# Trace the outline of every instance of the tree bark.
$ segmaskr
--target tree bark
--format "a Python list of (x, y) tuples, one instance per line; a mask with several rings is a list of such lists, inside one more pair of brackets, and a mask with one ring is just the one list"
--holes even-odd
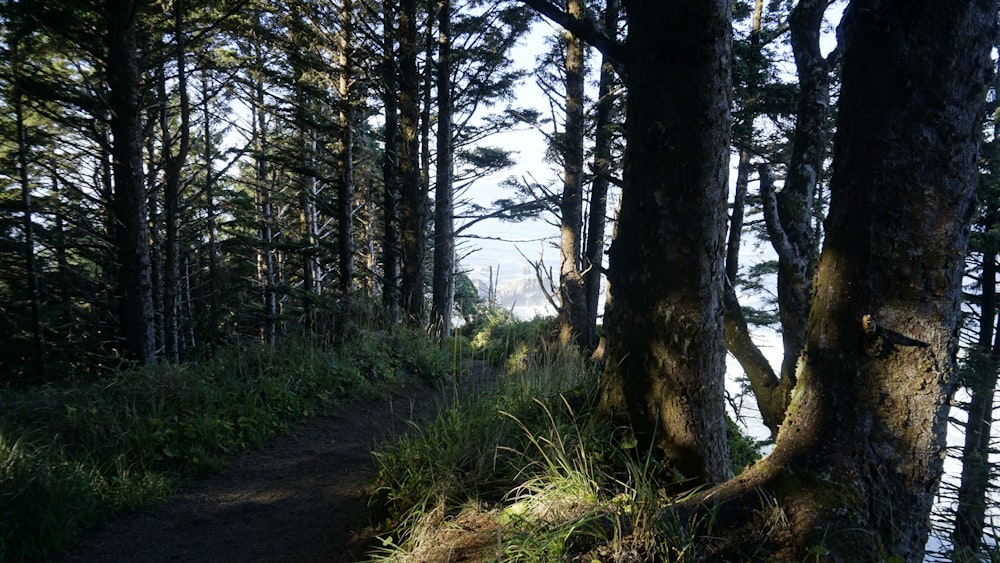
[(928, 515), (941, 474), (948, 405), (952, 393), (964, 252), (973, 208), (978, 141), (985, 83), (990, 71), (990, 37), (997, 16), (991, 0), (944, 3), (928, 1), (849, 6), (842, 28), (845, 50), (826, 241), (815, 278), (815, 295), (792, 401), (773, 453), (736, 479), (704, 494), (718, 505), (716, 524), (744, 550), (741, 524), (760, 525), (762, 503), (780, 511), (782, 522), (762, 547), (773, 560), (803, 560), (821, 548), (833, 560), (853, 560), (859, 555), (921, 562), (929, 530)]
[(341, 294), (346, 297), (353, 295), (355, 282), (354, 251), (354, 162), (354, 89), (352, 85), (354, 78), (353, 48), (351, 44), (353, 32), (353, 0), (343, 0), (340, 10), (340, 29), (338, 37), (338, 61), (340, 66), (338, 80), (340, 135), (338, 142), (338, 150), (340, 154), (340, 180), (338, 184), (338, 248), (339, 282)]
[[(580, 267), (583, 218), (584, 108), (585, 51), (582, 40), (566, 32), (565, 76), (566, 80), (565, 111), (565, 129), (560, 144), (563, 163), (563, 187), (560, 203), (560, 250), (559, 311), (560, 341), (563, 346), (574, 344), (590, 347), (586, 328), (589, 315), (586, 308), (586, 297)], [(567, 13), (578, 20), (582, 17), (584, 8), (582, 0), (567, 0)]]
[[(587, 235), (585, 247), (586, 260), (583, 279), (587, 318), (585, 326), (583, 345), (586, 350), (593, 351), (598, 347), (597, 321), (600, 304), (601, 281), (604, 275), (604, 259), (607, 216), (607, 196), (610, 183), (612, 151), (614, 128), (612, 117), (615, 105), (615, 97), (612, 91), (615, 77), (614, 70), (608, 57), (602, 56), (595, 121), (595, 141), (593, 167), (594, 177), (591, 186)], [(612, 37), (616, 34), (620, 12), (620, 2), (616, 0), (607, 0), (605, 7), (604, 24), (607, 31)]]
[(424, 267), (427, 213), (426, 194), (422, 186), (419, 146), (420, 101), (420, 77), (417, 62), (418, 37), (417, 28), (417, 0), (401, 0), (399, 13), (400, 33), (399, 76), (399, 122), (401, 135), (399, 169), (401, 184), (401, 240), (402, 268), (401, 285), (403, 308), (408, 323), (419, 326), (424, 320)]
[(627, 149), (618, 233), (611, 247), (609, 280), (615, 303), (611, 313), (606, 366), (602, 384), (602, 409), (609, 414), (629, 421), (641, 443), (653, 443), (674, 468), (695, 483), (717, 483), (730, 477), (723, 397), (725, 361), (722, 321), (724, 230), (730, 139), (731, 3), (721, 0), (695, 3), (652, 2), (632, 3), (628, 6), (627, 83), (629, 98), (626, 128)]
[(439, 33), (437, 73), (437, 95), (438, 109), (437, 132), (437, 150), (434, 233), (434, 256), (432, 282), (431, 332), (440, 343), (450, 334), (453, 305), (453, 287), (455, 244), (453, 217), (454, 209), (452, 177), (453, 161), (452, 152), (451, 45), (451, 0), (439, 0), (437, 4)]
[(155, 361), (149, 239), (145, 190), (143, 177), (142, 142), (139, 111), (140, 103), (138, 53), (136, 34), (136, 3), (132, 0), (107, 0), (105, 4), (108, 30), (107, 74), (111, 119), (114, 188), (112, 205), (117, 253), (117, 274), (116, 279), (119, 314), (119, 328), (125, 357), (146, 365)]
[(397, 11), (395, 1), (386, 1), (383, 6), (383, 88), (382, 93), (385, 115), (384, 150), (382, 165), (383, 177), (383, 224), (382, 259), (383, 276), (382, 281), (382, 302), (390, 321), (395, 324), (399, 319), (401, 302), (400, 281), (401, 276), (400, 247), (399, 205), (400, 183), (399, 170), (400, 149), (398, 91), (398, 70), (396, 66), (395, 47), (395, 24)]

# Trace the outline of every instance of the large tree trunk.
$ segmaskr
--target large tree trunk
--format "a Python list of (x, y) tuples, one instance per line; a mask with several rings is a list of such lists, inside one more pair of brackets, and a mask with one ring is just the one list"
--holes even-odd
[(453, 219), (452, 148), (451, 51), (451, 0), (439, 0), (437, 4), (439, 28), (437, 82), (438, 119), (437, 124), (437, 152), (434, 233), (434, 255), (432, 284), (431, 330), (440, 343), (451, 331), (455, 243)]
[(615, 302), (611, 312), (607, 359), (603, 382), (603, 409), (613, 416), (627, 418), (642, 442), (653, 443), (670, 463), (693, 482), (715, 483), (730, 477), (723, 397), (725, 361), (722, 320), (724, 230), (730, 139), (731, 12), (728, 0), (695, 3), (633, 2), (628, 6), (628, 79), (627, 149), (618, 232), (610, 252), (610, 286)]
[(706, 494), (713, 503), (723, 503), (716, 522), (729, 538), (740, 536), (739, 519), (761, 525), (761, 498), (772, 498), (782, 515), (778, 530), (764, 546), (774, 560), (803, 560), (820, 546), (835, 560), (894, 557), (921, 562), (929, 530), (928, 515), (941, 474), (948, 403), (952, 391), (963, 261), (974, 200), (978, 139), (995, 6), (991, 0), (923, 2), (850, 5), (842, 25), (845, 53), (826, 241), (815, 278), (816, 290), (793, 398), (773, 453), (740, 477)]
[[(567, 32), (567, 43), (565, 61), (566, 93), (565, 98), (565, 131), (559, 144), (563, 162), (563, 189), (560, 202), (560, 272), (559, 287), (560, 305), (559, 310), (560, 340), (563, 346), (581, 344), (586, 347), (590, 346), (586, 333), (588, 314), (580, 263), (582, 241), (581, 232), (583, 224), (584, 104), (585, 52), (582, 40)], [(584, 8), (582, 0), (567, 0), (567, 13), (576, 18), (582, 18)]]
[(400, 33), (399, 78), (399, 120), (401, 135), (399, 166), (402, 199), (401, 204), (402, 295), (403, 307), (408, 322), (417, 326), (424, 321), (424, 266), (427, 212), (427, 198), (421, 182), (421, 170), (419, 149), (420, 95), (420, 77), (417, 62), (417, 0), (401, 0), (399, 13)]
[(119, 312), (119, 329), (126, 357), (145, 364), (152, 363), (155, 358), (149, 239), (145, 190), (143, 177), (142, 142), (139, 111), (140, 103), (138, 58), (136, 38), (136, 3), (132, 0), (107, 0), (106, 7), (108, 50), (107, 73), (113, 142), (112, 149), (114, 184), (112, 207), (117, 255), (117, 292)]

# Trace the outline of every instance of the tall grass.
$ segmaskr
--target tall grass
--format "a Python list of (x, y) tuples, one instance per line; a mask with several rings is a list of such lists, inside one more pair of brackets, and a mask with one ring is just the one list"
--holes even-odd
[[(596, 416), (599, 375), (597, 367), (573, 350), (553, 344), (551, 325), (540, 319), (520, 324), (502, 320), (480, 326), (480, 332), (467, 335), (474, 349), (492, 363), (503, 368), (493, 393), (446, 405), (437, 417), (383, 447), (376, 455), (379, 470), (378, 491), (370, 503), (382, 526), (382, 546), (371, 555), (374, 561), (432, 561), (462, 553), (474, 559), (513, 561), (638, 561), (696, 559), (690, 534), (712, 527), (711, 515), (699, 515), (697, 522), (684, 521), (669, 508), (684, 499), (667, 497), (662, 485), (670, 474), (649, 452), (638, 451), (630, 433)], [(732, 426), (730, 437), (740, 443), (739, 470), (754, 457), (752, 442)], [(468, 539), (456, 538), (461, 527)]]
[(18, 561), (40, 557), (73, 541), (86, 528), (124, 510), (139, 507), (165, 495), (185, 479), (221, 469), (227, 454), (260, 442), (318, 411), (372, 391), (379, 385), (415, 375), (425, 379), (442, 379), (452, 363), (418, 331), (399, 328), (388, 331), (362, 328), (333, 347), (302, 339), (290, 339), (272, 347), (234, 347), (198, 364), (125, 370), (108, 379), (18, 390), (0, 389), (0, 560)]

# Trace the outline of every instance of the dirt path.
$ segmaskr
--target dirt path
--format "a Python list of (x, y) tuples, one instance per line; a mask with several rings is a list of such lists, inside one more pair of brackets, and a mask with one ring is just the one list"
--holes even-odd
[[(365, 487), (375, 473), (371, 447), (410, 428), (407, 421), (424, 419), (442, 404), (442, 391), (424, 384), (399, 390), (382, 399), (356, 402), (333, 414), (319, 416), (253, 450), (236, 455), (223, 472), (195, 485), (146, 510), (127, 514), (107, 526), (92, 532), (77, 548), (48, 560), (55, 563), (72, 562), (349, 562), (364, 559), (368, 523), (365, 508)], [(491, 372), (478, 362), (473, 368), (474, 389), (482, 389), (484, 380), (492, 380)]]

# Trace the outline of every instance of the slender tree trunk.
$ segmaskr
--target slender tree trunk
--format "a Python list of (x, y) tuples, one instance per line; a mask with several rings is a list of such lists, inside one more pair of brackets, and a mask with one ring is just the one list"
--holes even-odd
[[(579, 265), (581, 256), (583, 216), (584, 111), (585, 48), (582, 40), (566, 32), (567, 45), (565, 63), (566, 85), (566, 114), (565, 129), (561, 144), (563, 164), (563, 189), (560, 202), (560, 280), (559, 284), (560, 304), (559, 312), (560, 342), (564, 347), (574, 343), (590, 349), (587, 327), (589, 315), (583, 281)], [(582, 18), (584, 8), (582, 0), (567, 0), (567, 11), (572, 17)]]
[(136, 40), (136, 3), (132, 0), (107, 0), (105, 4), (108, 29), (107, 76), (111, 117), (114, 194), (112, 208), (115, 226), (115, 237), (117, 252), (117, 294), (119, 306), (119, 328), (125, 356), (144, 364), (150, 364), (155, 360), (148, 224), (143, 170), (140, 105), (138, 51)]
[[(990, 244), (983, 257), (980, 305), (980, 318), (977, 362), (981, 364), (969, 381), (971, 397), (968, 407), (964, 446), (962, 452), (962, 467), (952, 539), (957, 561), (974, 561), (978, 559), (983, 536), (990, 478), (991, 429), (993, 420), (994, 396), (997, 380), (997, 368), (1000, 357), (1000, 331), (996, 331), (997, 316), (996, 299), (997, 249)], [(996, 225), (996, 211), (991, 211), (987, 216), (984, 226), (987, 233)]]
[[(32, 190), (28, 168), (28, 146), (24, 112), (24, 103), (21, 85), (20, 29), (19, 21), (14, 21), (9, 36), (9, 52), (13, 86), (11, 94), (14, 109), (17, 150), (17, 177), (21, 190), (23, 210), (23, 230), (25, 249), (25, 271), (31, 311), (34, 350), (35, 378), (39, 381), (45, 381), (47, 373), (47, 350), (42, 301), (42, 294), (35, 251), (34, 211), (32, 197)], [(8, 0), (8, 7), (13, 19), (16, 9), (13, 0)]]
[(929, 529), (929, 513), (943, 468), (948, 405), (952, 393), (963, 263), (977, 175), (977, 152), (985, 86), (991, 67), (989, 54), (996, 10), (992, 0), (947, 3), (928, 1), (849, 6), (842, 26), (845, 49), (826, 241), (815, 276), (815, 296), (792, 401), (773, 453), (736, 479), (705, 494), (711, 504), (722, 504), (713, 512), (718, 529), (738, 543), (745, 524), (759, 526), (762, 502), (781, 511), (783, 524), (764, 549), (772, 560), (804, 560), (820, 546), (831, 560), (853, 560), (860, 556), (922, 562)]
[(215, 200), (214, 155), (213, 147), (214, 143), (212, 131), (212, 116), (210, 108), (209, 86), (210, 80), (210, 69), (202, 69), (201, 77), (202, 95), (203, 133), (204, 141), (203, 148), (204, 172), (205, 176), (204, 193), (206, 208), (206, 234), (208, 242), (208, 278), (207, 283), (208, 297), (207, 301), (208, 311), (209, 339), (213, 343), (218, 332), (220, 315), (219, 306), (219, 252), (217, 236), (217, 222), (218, 212)]
[[(605, 54), (602, 61), (599, 81), (595, 125), (595, 140), (593, 170), (594, 176), (591, 189), (587, 235), (585, 249), (586, 261), (583, 279), (587, 317), (583, 343), (586, 350), (593, 351), (598, 347), (597, 321), (600, 304), (601, 281), (604, 274), (604, 258), (607, 210), (607, 196), (610, 183), (612, 150), (615, 124), (612, 119), (615, 102), (613, 91), (615, 73), (610, 60)], [(604, 28), (611, 35), (616, 35), (620, 10), (619, 0), (607, 0), (604, 15)]]
[(436, 185), (435, 191), (434, 254), (432, 285), (431, 331), (440, 343), (450, 334), (453, 305), (451, 288), (453, 281), (455, 248), (454, 244), (452, 166), (451, 49), (451, 0), (437, 0), (439, 34), (437, 74), (437, 95), (438, 107)]
[(401, 182), (399, 177), (401, 143), (399, 127), (399, 92), (398, 71), (395, 54), (395, 27), (397, 11), (395, 0), (385, 0), (383, 7), (384, 26), (383, 63), (383, 102), (385, 111), (384, 151), (382, 164), (383, 178), (383, 221), (382, 266), (383, 270), (382, 291), (382, 302), (391, 323), (398, 322), (400, 316), (401, 298), (400, 281), (401, 277), (400, 244), (400, 228), (399, 215)]
[(164, 182), (165, 246), (163, 254), (163, 315), (165, 355), (168, 361), (179, 362), (182, 345), (180, 327), (182, 281), (180, 273), (180, 224), (179, 217), (181, 190), (181, 173), (186, 163), (190, 145), (190, 104), (187, 89), (186, 50), (183, 21), (184, 9), (183, 0), (173, 0), (174, 61), (176, 66), (179, 110), (178, 136), (176, 153), (168, 119), (167, 98), (164, 84), (159, 85), (164, 106), (161, 112), (162, 149), (164, 160)]
[(355, 282), (354, 251), (354, 163), (353, 155), (354, 135), (354, 106), (356, 102), (352, 86), (354, 70), (353, 54), (351, 44), (353, 32), (353, 0), (344, 0), (341, 5), (338, 62), (340, 66), (338, 80), (340, 135), (338, 142), (338, 151), (340, 155), (340, 180), (338, 184), (338, 222), (339, 226), (338, 245), (339, 281), (341, 294), (345, 296), (353, 295)]
[(424, 264), (427, 210), (426, 194), (421, 184), (420, 148), (420, 78), (417, 62), (418, 36), (417, 29), (417, 0), (401, 0), (399, 13), (400, 31), (399, 68), (400, 86), (399, 91), (400, 129), (401, 135), (399, 169), (401, 184), (401, 207), (402, 293), (403, 307), (408, 323), (419, 326), (424, 320)]
[(618, 233), (611, 247), (609, 281), (614, 296), (601, 404), (606, 413), (629, 420), (641, 443), (652, 444), (674, 468), (695, 483), (717, 483), (731, 476), (723, 399), (725, 360), (722, 321), (724, 232), (730, 139), (731, 12), (728, 0), (692, 3), (653, 2), (631, 3), (628, 9), (628, 110), (626, 126), (627, 149)]
[[(261, 330), (261, 338), (264, 343), (273, 344), (277, 336), (278, 306), (275, 292), (276, 276), (276, 259), (274, 247), (273, 218), (273, 209), (270, 186), (270, 173), (267, 161), (268, 145), (264, 100), (265, 94), (262, 79), (254, 78), (252, 86), (254, 98), (251, 105), (253, 134), (255, 149), (255, 195), (259, 226), (258, 231), (257, 268), (258, 282), (261, 292), (263, 315)], [(257, 38), (254, 47), (256, 60), (262, 60), (261, 47)], [(256, 13), (256, 25), (260, 27), (260, 14)]]

